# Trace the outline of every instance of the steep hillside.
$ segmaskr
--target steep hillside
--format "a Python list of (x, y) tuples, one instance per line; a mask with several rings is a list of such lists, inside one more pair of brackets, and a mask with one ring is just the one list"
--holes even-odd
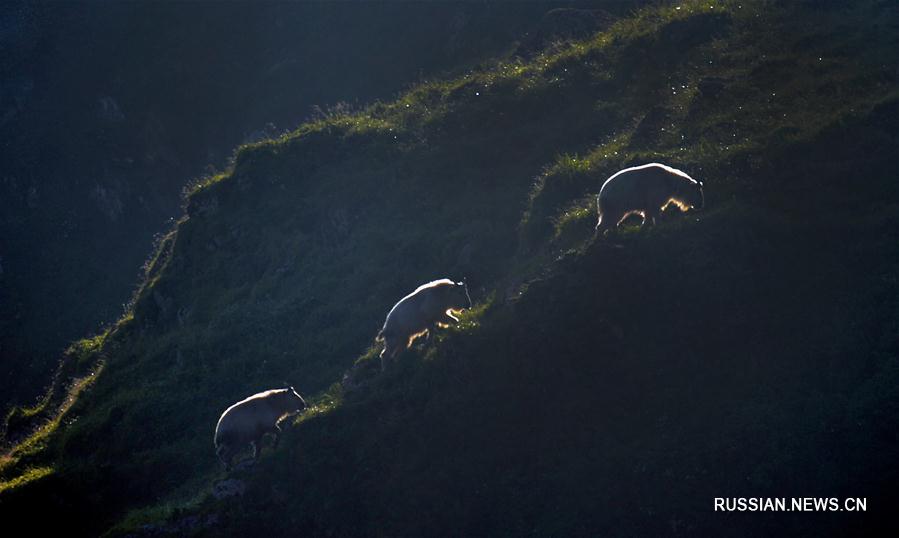
[[(12, 403), (32, 400), (42, 391), (63, 348), (121, 315), (156, 236), (168, 230), (180, 213), (180, 194), (190, 179), (224, 166), (235, 145), (292, 129), (316, 110), (390, 97), (423, 77), (471, 65), (511, 49), (557, 2), (502, 3), (246, 2), (76, 2), (50, 3), (10, 0), (0, 6), (0, 246), (0, 414)], [(609, 10), (626, 10), (631, 1), (608, 5)]]
[[(69, 532), (313, 535), (661, 535), (868, 534), (891, 521), (899, 412), (899, 281), (899, 189), (896, 179), (898, 13), (887, 1), (828, 6), (787, 3), (690, 3), (645, 9), (587, 40), (523, 59), (506, 60), (450, 80), (423, 82), (391, 103), (377, 103), (357, 113), (336, 112), (286, 135), (239, 148), (232, 169), (199, 183), (188, 196), (186, 214), (161, 242), (130, 312), (109, 332), (71, 348), (55, 391), (42, 408), (20, 411), (12, 418), (20, 439), (0, 463), (0, 513), (10, 522), (35, 505), (58, 515), (50, 522), (28, 520), (33, 527), (64, 525)], [(706, 209), (693, 215), (667, 214), (656, 228), (594, 238), (592, 198), (610, 172), (650, 160), (676, 165), (706, 183)], [(233, 473), (247, 493), (218, 500), (212, 493), (225, 477), (214, 459), (211, 439), (217, 415), (235, 400), (287, 381), (316, 402), (252, 470)], [(476, 306), (459, 325), (403, 354), (396, 369), (379, 375), (373, 338), (393, 302), (425, 280), (467, 276)], [(867, 497), (866, 513), (713, 513), (713, 497)], [(38, 417), (53, 419), (28, 437)]]

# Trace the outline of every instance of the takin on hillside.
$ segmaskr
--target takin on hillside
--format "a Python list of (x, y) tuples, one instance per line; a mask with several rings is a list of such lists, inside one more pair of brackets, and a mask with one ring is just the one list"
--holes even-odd
[(471, 308), (471, 301), (465, 282), (457, 282), (444, 278), (427, 283), (422, 285), (395, 304), (388, 314), (381, 330), (376, 337), (376, 341), (385, 343), (380, 357), (382, 370), (386, 370), (388, 361), (392, 360), (401, 350), (409, 348), (417, 337), (428, 334), (430, 328), (436, 326), (448, 326), (460, 320), (451, 311)]
[(663, 164), (651, 163), (622, 170), (609, 177), (604, 183), (597, 197), (598, 221), (596, 227), (596, 233), (603, 233), (618, 226), (630, 214), (640, 214), (643, 218), (642, 226), (649, 224), (654, 225), (661, 211), (672, 203), (684, 212), (693, 208), (701, 209), (704, 201), (702, 183), (692, 178), (685, 172)]
[(258, 393), (234, 404), (223, 412), (216, 426), (214, 441), (216, 454), (227, 470), (231, 470), (231, 461), (234, 455), (248, 444), (252, 445), (254, 462), (258, 459), (264, 434), (272, 434), (274, 438), (273, 448), (277, 446), (281, 430), (278, 423), (285, 418), (303, 411), (306, 407), (306, 401), (291, 387), (282, 389), (274, 389)]

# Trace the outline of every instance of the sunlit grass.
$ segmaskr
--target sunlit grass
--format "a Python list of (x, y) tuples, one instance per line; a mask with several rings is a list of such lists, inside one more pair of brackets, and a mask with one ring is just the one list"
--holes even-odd
[(177, 518), (182, 515), (188, 515), (214, 500), (211, 496), (212, 486), (209, 476), (202, 476), (186, 484), (163, 501), (152, 505), (128, 511), (118, 524), (103, 535), (119, 536), (141, 528), (147, 525), (159, 525)]
[(458, 311), (456, 314), (460, 321), (450, 327), (451, 331), (464, 334), (470, 334), (478, 329), (484, 316), (491, 308), (495, 306), (496, 298), (496, 294), (495, 290), (482, 300), (473, 304), (471, 308)]
[(579, 225), (588, 220), (592, 222), (596, 220), (595, 206), (592, 196), (581, 201), (559, 215), (554, 221), (554, 239), (558, 239), (568, 228), (575, 225)]
[(68, 389), (65, 397), (59, 407), (47, 421), (38, 427), (24, 439), (13, 446), (0, 460), (0, 473), (17, 464), (20, 459), (37, 453), (46, 446), (47, 439), (60, 425), (68, 411), (77, 400), (80, 394), (94, 383), (103, 370), (104, 362), (97, 363), (93, 370), (83, 377), (73, 380)]
[[(13, 407), (5, 418), (6, 433), (31, 427), (32, 431), (23, 439), (13, 444), (0, 462), (0, 472), (16, 462), (20, 456), (33, 453), (41, 446), (39, 442), (56, 428), (62, 415), (72, 406), (78, 395), (88, 384), (94, 380), (101, 369), (99, 363), (95, 363), (96, 355), (112, 329), (106, 329), (97, 335), (74, 342), (66, 351), (53, 383), (42, 398), (34, 405), (25, 407), (19, 406)], [(68, 390), (60, 402), (58, 391)], [(88, 372), (83, 377), (69, 378), (71, 376), (78, 376), (80, 372)], [(69, 382), (66, 390), (59, 384)]]
[[(0, 480), (0, 495), (5, 491), (11, 490), (29, 483), (33, 482), (50, 475), (54, 472), (54, 467), (30, 467), (21, 474), (13, 479), (4, 481)], [(0, 457), (0, 465), (4, 464), (2, 456)]]
[(295, 418), (292, 422), (293, 426), (298, 426), (306, 422), (330, 413), (340, 406), (343, 402), (343, 390), (340, 383), (334, 383), (328, 390), (321, 394), (307, 400), (308, 407), (305, 411)]

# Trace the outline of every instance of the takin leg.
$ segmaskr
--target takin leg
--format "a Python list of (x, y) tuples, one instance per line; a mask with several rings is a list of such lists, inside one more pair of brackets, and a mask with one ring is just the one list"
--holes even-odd
[(443, 327), (451, 326), (459, 322), (459, 318), (458, 318), (449, 312), (443, 312), (438, 318), (435, 322), (435, 325)]
[(426, 342), (430, 341), (431, 333), (429, 329), (424, 329), (423, 331), (416, 333), (409, 337), (406, 347), (407, 349), (411, 347), (416, 340), (423, 337)]
[(254, 467), (258, 462), (260, 458), (263, 445), (263, 441), (265, 436), (268, 432), (264, 431), (260, 433), (256, 439), (250, 442), (252, 449), (252, 458)]
[(606, 233), (610, 227), (609, 223), (611, 219), (606, 215), (600, 212), (597, 223), (595, 227), (595, 235), (605, 235), (605, 231)]
[(411, 348), (414, 343), (420, 340), (420, 345), (423, 345), (431, 341), (431, 331), (427, 330), (416, 334), (411, 337), (408, 342), (407, 348)]
[(387, 370), (388, 366), (395, 358), (402, 348), (402, 339), (394, 336), (384, 336), (385, 344), (384, 348), (380, 356), (381, 360), (381, 366), (382, 372)]
[(641, 229), (646, 226), (656, 226), (656, 220), (659, 214), (659, 209), (652, 206), (649, 208), (643, 211), (643, 222), (641, 225)]
[(278, 424), (276, 424), (273, 429), (269, 433), (273, 436), (272, 451), (278, 446), (280, 439), (280, 434), (282, 430)]
[(610, 231), (614, 233), (615, 230), (625, 215), (623, 212), (608, 208), (604, 210), (600, 210), (599, 219), (595, 231), (596, 235), (607, 235)]
[(415, 341), (421, 337), (426, 337), (426, 339), (430, 337), (430, 333), (428, 329), (424, 328), (408, 335), (405, 339), (401, 341), (398, 347), (400, 349), (407, 349), (411, 348)]

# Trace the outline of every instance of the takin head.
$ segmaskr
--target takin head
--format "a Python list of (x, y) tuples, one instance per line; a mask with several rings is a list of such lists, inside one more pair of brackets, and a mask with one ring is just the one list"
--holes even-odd
[(308, 406), (304, 399), (296, 391), (291, 385), (282, 390), (284, 391), (282, 396), (286, 411), (285, 415), (295, 415), (305, 410)]
[(702, 182), (691, 178), (691, 181), (679, 181), (676, 183), (675, 196), (680, 202), (688, 206), (687, 209), (692, 209), (701, 210), (704, 205), (703, 185)]
[(459, 282), (450, 282), (453, 284), (445, 287), (446, 293), (446, 303), (449, 309), (457, 310), (468, 309), (472, 308), (472, 304), (466, 282), (464, 280)]

